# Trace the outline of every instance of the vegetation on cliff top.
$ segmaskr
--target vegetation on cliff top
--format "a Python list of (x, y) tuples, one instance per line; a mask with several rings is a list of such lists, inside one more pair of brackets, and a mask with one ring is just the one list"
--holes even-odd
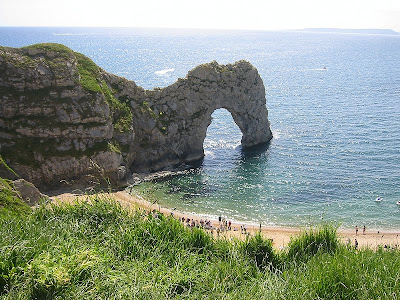
[(24, 47), (21, 48), (24, 49), (28, 49), (26, 50), (32, 49), (56, 52), (59, 56), (69, 57), (74, 54), (74, 51), (64, 45), (56, 43), (38, 43), (40, 44), (35, 44)]
[[(100, 93), (104, 95), (111, 109), (114, 127), (118, 132), (127, 132), (130, 130), (132, 122), (132, 114), (128, 104), (126, 102), (118, 100), (114, 95), (115, 93), (105, 82), (101, 73), (101, 70), (91, 59), (80, 53), (76, 52), (69, 48), (61, 44), (51, 43), (41, 43), (20, 48), (26, 50), (33, 50), (44, 51), (46, 56), (46, 60), (49, 66), (53, 68), (65, 68), (65, 59), (76, 59), (77, 65), (77, 69), (79, 76), (79, 84), (87, 91), (93, 93)], [(13, 59), (13, 57), (9, 55), (8, 57), (16, 67), (35, 67), (36, 61), (27, 53), (23, 53), (22, 59)], [(52, 51), (58, 55), (48, 55)], [(3, 48), (7, 50), (12, 48)]]
[[(201, 229), (190, 229), (171, 217), (137, 211), (128, 211), (106, 197), (96, 196), (89, 202), (78, 202), (73, 205), (55, 205), (41, 206), (26, 214), (4, 214), (0, 218), (0, 299), (163, 299), (167, 298), (250, 299), (350, 299), (395, 298), (400, 294), (400, 254), (398, 250), (356, 250), (338, 243), (334, 228), (326, 227), (311, 234), (304, 234), (292, 240), (287, 250), (276, 252), (269, 241), (257, 235), (244, 241), (231, 241), (214, 238)], [(301, 259), (292, 255), (293, 251), (302, 252)]]
[(114, 91), (107, 85), (105, 81), (101, 78), (100, 69), (93, 61), (82, 54), (75, 52), (78, 64), (77, 66), (80, 77), (80, 83), (82, 87), (89, 91), (98, 93), (102, 93), (105, 97), (107, 101), (110, 106), (113, 113), (113, 120), (114, 128), (119, 132), (127, 132), (130, 130), (132, 122), (132, 114), (130, 109), (127, 103), (119, 101), (114, 95)]

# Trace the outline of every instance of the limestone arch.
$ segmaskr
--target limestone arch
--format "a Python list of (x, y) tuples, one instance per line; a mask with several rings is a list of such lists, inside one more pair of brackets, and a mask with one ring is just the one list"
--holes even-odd
[[(245, 110), (241, 111), (237, 111), (229, 106), (221, 106), (223, 105), (210, 109), (204, 114), (203, 125), (197, 126), (191, 134), (198, 139), (190, 147), (190, 153), (201, 159), (204, 157), (204, 142), (207, 135), (207, 130), (212, 122), (212, 114), (219, 109), (224, 109), (230, 114), (235, 124), (241, 132), (241, 145), (244, 150), (260, 144), (267, 143), (270, 139), (267, 133), (262, 129), (265, 125), (265, 123), (259, 115), (259, 111), (253, 114)], [(269, 129), (269, 122), (268, 124), (268, 131)], [(187, 161), (190, 162), (192, 158)]]
[(240, 61), (232, 65), (220, 65), (215, 62), (201, 65), (190, 71), (185, 79), (180, 79), (175, 83), (167, 87), (146, 92), (143, 101), (146, 105), (146, 110), (151, 109), (155, 118), (150, 119), (141, 115), (144, 106), (133, 109), (140, 113), (134, 116), (135, 144), (135, 159), (133, 165), (133, 171), (139, 171), (144, 170), (155, 171), (190, 163), (204, 159), (204, 150), (203, 146), (208, 127), (211, 122), (211, 116), (214, 111), (222, 108), (227, 110), (242, 133), (241, 145), (243, 149), (266, 143), (272, 138), (268, 117), (265, 95), (265, 88), (258, 72), (251, 64), (245, 61)]

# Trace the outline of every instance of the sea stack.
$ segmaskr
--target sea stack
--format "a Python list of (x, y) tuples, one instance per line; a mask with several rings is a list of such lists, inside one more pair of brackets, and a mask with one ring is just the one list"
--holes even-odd
[[(263, 82), (255, 67), (244, 60), (233, 64), (221, 65), (216, 62), (201, 65), (190, 71), (186, 77), (167, 87), (147, 90), (126, 79), (106, 72), (85, 56), (59, 44), (39, 44), (21, 48), (0, 47), (0, 152), (3, 159), (18, 175), (40, 187), (48, 188), (57, 186), (63, 182), (84, 184), (95, 179), (109, 180), (114, 184), (121, 184), (129, 172), (152, 172), (168, 169), (200, 160), (204, 157), (203, 142), (214, 111), (220, 108), (228, 109), (242, 133), (242, 147), (247, 148), (268, 142), (272, 137), (270, 129)], [(3, 165), (0, 170), (0, 176), (14, 177)]]

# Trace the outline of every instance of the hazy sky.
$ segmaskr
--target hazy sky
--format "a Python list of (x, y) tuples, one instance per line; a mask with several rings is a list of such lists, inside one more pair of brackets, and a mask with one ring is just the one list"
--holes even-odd
[(157, 27), (190, 28), (245, 29), (295, 29), (311, 27), (356, 28), (385, 28), (400, 31), (400, 0), (278, 0), (274, 1), (248, 0), (166, 0), (162, 1), (156, 0), (129, 1), (124, 0), (0, 0), (0, 26), (90, 26), (113, 27)]

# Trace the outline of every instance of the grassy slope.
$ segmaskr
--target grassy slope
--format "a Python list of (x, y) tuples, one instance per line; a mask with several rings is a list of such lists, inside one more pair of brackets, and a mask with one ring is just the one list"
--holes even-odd
[[(18, 194), (13, 188), (10, 180), (4, 179), (0, 177), (0, 218), (4, 216), (5, 217), (11, 214), (21, 215), (22, 214), (28, 214), (31, 210), (29, 206), (21, 200), (18, 196)], [(4, 163), (0, 155), (0, 167)]]
[(334, 229), (326, 227), (293, 240), (285, 253), (274, 253), (270, 242), (257, 236), (244, 242), (233, 242), (214, 239), (199, 229), (190, 230), (171, 218), (155, 217), (137, 212), (128, 212), (115, 203), (102, 199), (94, 199), (91, 204), (81, 203), (70, 205), (41, 207), (28, 214), (3, 214), (0, 218), (0, 299), (53, 299), (76, 298), (87, 299), (128, 299), (132, 298), (147, 299), (181, 298), (238, 299), (341, 299), (394, 298), (400, 294), (400, 256), (397, 250), (386, 251), (354, 250), (338, 244)]

